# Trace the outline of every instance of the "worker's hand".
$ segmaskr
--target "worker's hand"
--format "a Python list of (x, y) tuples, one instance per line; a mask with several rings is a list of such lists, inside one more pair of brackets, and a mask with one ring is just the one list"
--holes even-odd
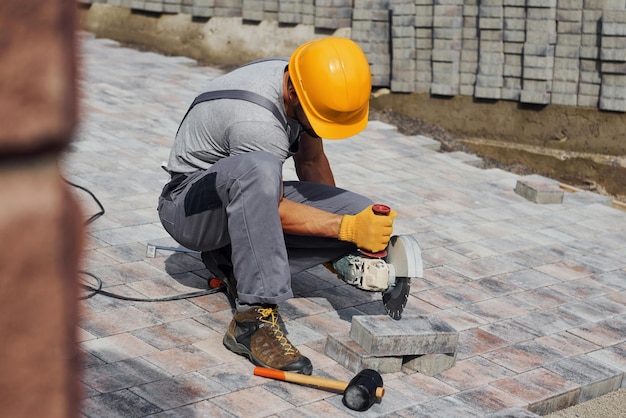
[(377, 215), (372, 211), (372, 205), (355, 215), (344, 215), (340, 225), (338, 239), (356, 244), (358, 248), (368, 251), (377, 252), (384, 250), (388, 245), (392, 231), (393, 223), (393, 219), (397, 216), (397, 212), (392, 210), (387, 216)]

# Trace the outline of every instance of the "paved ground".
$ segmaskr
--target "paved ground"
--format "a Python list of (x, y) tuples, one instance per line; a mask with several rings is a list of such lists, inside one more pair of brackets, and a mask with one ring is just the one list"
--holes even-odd
[[(473, 157), (462, 153), (439, 154), (427, 138), (402, 136), (390, 125), (373, 121), (357, 138), (325, 142), (338, 184), (392, 206), (399, 212), (394, 233), (413, 234), (420, 243), (425, 269), (424, 279), (414, 279), (407, 315), (435, 315), (459, 331), (456, 365), (432, 377), (409, 370), (383, 375), (387, 395), (364, 414), (345, 409), (338, 394), (252, 376), (253, 365), (225, 349), (220, 341), (232, 314), (222, 293), (190, 299), (164, 302), (131, 302), (98, 295), (81, 300), (80, 346), (84, 352), (84, 416), (226, 417), (379, 416), (413, 417), (488, 416), (536, 416), (528, 410), (543, 414), (608, 393), (626, 385), (626, 212), (613, 207), (606, 197), (583, 191), (566, 193), (562, 204), (536, 205), (513, 192), (519, 176), (496, 169), (481, 170)], [(147, 244), (174, 245), (157, 220), (156, 199), (168, 175), (159, 166), (167, 157), (177, 125), (191, 100), (219, 70), (196, 66), (192, 60), (132, 50), (108, 40), (97, 40), (85, 35), (81, 45), (82, 118), (75, 140), (62, 163), (66, 178), (93, 191), (107, 212), (89, 225), (83, 269), (101, 279), (105, 290), (133, 297), (156, 298), (205, 289), (208, 273), (196, 254), (157, 251), (156, 257), (147, 257)], [(348, 381), (354, 374), (324, 354), (325, 341), (329, 333), (349, 330), (352, 316), (384, 313), (379, 295), (360, 291), (344, 284), (320, 266), (292, 278), (296, 297), (281, 307), (289, 337), (314, 363), (314, 374)], [(84, 203), (86, 218), (99, 210), (87, 194), (76, 188), (76, 194)], [(284, 177), (295, 178), (293, 168), (287, 165)]]

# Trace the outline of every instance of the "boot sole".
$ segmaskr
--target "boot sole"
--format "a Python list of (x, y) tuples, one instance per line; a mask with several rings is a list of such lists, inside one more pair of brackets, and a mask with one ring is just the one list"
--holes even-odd
[[(224, 346), (234, 353), (247, 357), (254, 365), (267, 368), (273, 368), (266, 364), (256, 358), (246, 346), (237, 342), (234, 337), (227, 333), (223, 336), (223, 342)], [(305, 366), (299, 370), (295, 370), (292, 372), (308, 375), (312, 375), (312, 365), (310, 364)]]

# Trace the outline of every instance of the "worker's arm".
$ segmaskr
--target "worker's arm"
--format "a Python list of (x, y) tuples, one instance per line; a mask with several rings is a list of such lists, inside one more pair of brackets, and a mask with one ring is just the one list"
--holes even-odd
[(304, 132), (301, 137), (298, 151), (293, 157), (297, 175), (301, 181), (307, 181), (325, 184), (335, 186), (334, 177), (328, 160), (323, 148), (323, 143), (321, 138), (312, 136)]
[(383, 250), (388, 244), (392, 231), (393, 219), (397, 214), (394, 210), (387, 216), (374, 215), (371, 205), (355, 215), (339, 215), (328, 212), (283, 198), (279, 205), (279, 212), (283, 230), (286, 234), (317, 236), (333, 238), (356, 244), (360, 248), (375, 252)]
[(342, 220), (342, 215), (327, 212), (314, 207), (299, 203), (283, 198), (279, 205), (279, 212), (283, 230), (287, 234), (299, 235), (318, 236), (334, 238), (338, 237), (340, 225)]

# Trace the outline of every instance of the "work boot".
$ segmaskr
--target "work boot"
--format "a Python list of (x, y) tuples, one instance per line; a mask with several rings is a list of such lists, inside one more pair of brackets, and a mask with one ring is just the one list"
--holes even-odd
[(312, 371), (312, 365), (309, 359), (301, 354), (290, 342), (285, 335), (279, 323), (280, 319), (276, 305), (267, 305), (265, 306), (254, 306), (243, 312), (236, 312), (224, 337), (223, 342), (228, 349), (238, 354), (248, 357), (251, 362), (258, 366), (310, 375)]

